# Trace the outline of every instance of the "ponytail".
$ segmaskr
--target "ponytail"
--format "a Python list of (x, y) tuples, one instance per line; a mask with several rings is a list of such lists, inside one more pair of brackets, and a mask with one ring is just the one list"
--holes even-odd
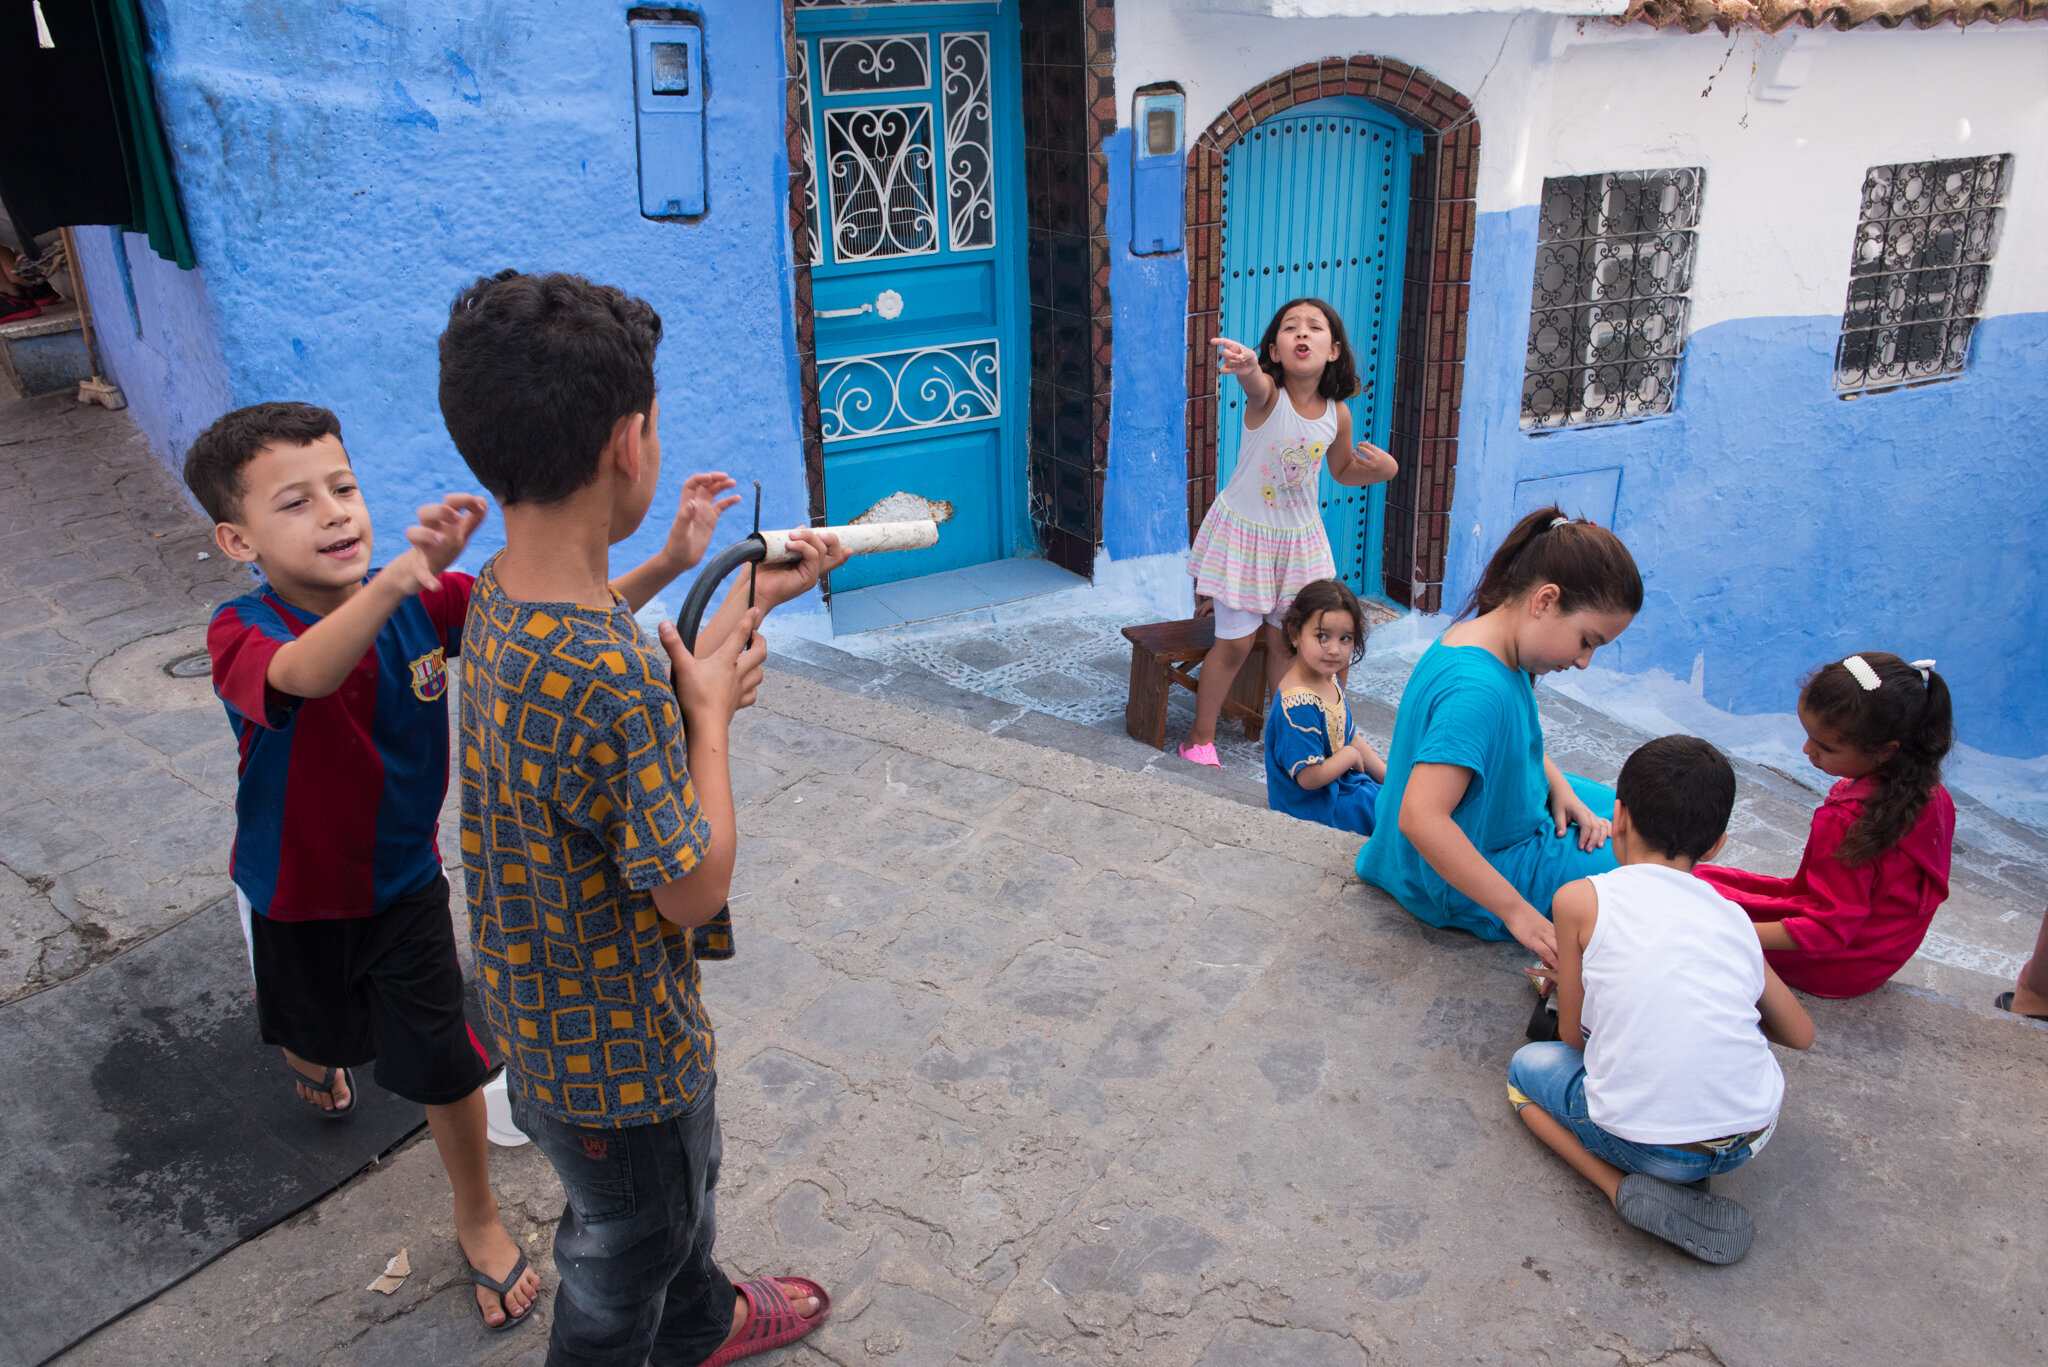
[(1900, 842), (1913, 828), (1941, 780), (1941, 764), (1953, 745), (1952, 703), (1946, 683), (1929, 661), (1918, 667), (1891, 653), (1867, 651), (1820, 667), (1803, 683), (1799, 706), (1838, 733), (1845, 742), (1865, 752), (1878, 752), (1894, 741), (1900, 748), (1871, 775), (1877, 791), (1863, 806), (1835, 856), (1851, 869), (1871, 861)]
[(1585, 610), (1638, 613), (1643, 603), (1643, 582), (1631, 554), (1614, 532), (1589, 521), (1569, 519), (1556, 505), (1536, 510), (1520, 520), (1494, 553), (1459, 618), (1485, 614), (1549, 582), (1560, 587), (1559, 609), (1567, 613)]

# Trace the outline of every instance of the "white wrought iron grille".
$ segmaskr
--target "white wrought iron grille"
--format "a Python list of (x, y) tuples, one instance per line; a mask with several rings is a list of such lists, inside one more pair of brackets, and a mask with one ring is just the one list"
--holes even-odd
[(934, 428), (1000, 416), (998, 343), (994, 338), (949, 346), (917, 348), (819, 362), (820, 429), (824, 442)]
[(1543, 188), (1520, 421), (1522, 429), (1543, 430), (1626, 421), (1659, 415), (1672, 410), (1688, 333), (1689, 295), (1704, 177), (1698, 167), (1546, 178)]
[(824, 95), (858, 94), (879, 91), (925, 90), (930, 85), (929, 44), (925, 34), (906, 34), (851, 38), (827, 38), (820, 42), (820, 58)]
[(795, 46), (795, 69), (792, 74), (798, 109), (800, 164), (799, 168), (804, 215), (809, 229), (807, 242), (802, 244), (800, 265), (816, 264), (819, 254), (820, 236), (810, 85), (809, 41), (799, 39)]
[(946, 143), (949, 245), (956, 251), (994, 245), (993, 160), (989, 83), (990, 65), (989, 42), (987, 33), (948, 33), (941, 40), (941, 74)]
[(1950, 377), (1964, 370), (2002, 222), (2002, 201), (2010, 174), (2011, 155), (1873, 166), (1866, 175), (1848, 294), (1836, 356), (1834, 388), (1854, 393)]
[(830, 110), (825, 113), (826, 164), (829, 175), (834, 260), (844, 262), (937, 252), (937, 216), (933, 196), (933, 155), (930, 105), (916, 105)]

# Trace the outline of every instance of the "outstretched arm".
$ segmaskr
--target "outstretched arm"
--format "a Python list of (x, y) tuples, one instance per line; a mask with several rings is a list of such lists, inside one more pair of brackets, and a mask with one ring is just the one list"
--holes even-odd
[(1452, 817), (1472, 779), (1472, 771), (1462, 766), (1430, 763), (1413, 766), (1398, 816), (1398, 830), (1445, 881), (1499, 918), (1514, 937), (1550, 967), (1557, 963), (1557, 937), (1551, 923), (1482, 855)]
[(651, 558), (611, 581), (611, 587), (625, 599), (634, 613), (682, 573), (698, 564), (721, 514), (741, 501), (737, 495), (719, 498), (737, 483), (724, 473), (710, 472), (690, 476), (684, 483), (676, 515), (663, 547)]
[(1221, 373), (1236, 376), (1246, 396), (1248, 417), (1262, 417), (1272, 406), (1278, 387), (1274, 380), (1261, 369), (1257, 352), (1227, 338), (1212, 338), (1212, 344), (1220, 348), (1219, 369)]
[(338, 690), (372, 646), (385, 623), (408, 596), (439, 587), (439, 574), (455, 561), (484, 517), (488, 504), (475, 494), (450, 494), (441, 502), (420, 507), (417, 524), (406, 531), (411, 545), (338, 608), (276, 651), (266, 667), (265, 682), (280, 693), (300, 698), (322, 698)]

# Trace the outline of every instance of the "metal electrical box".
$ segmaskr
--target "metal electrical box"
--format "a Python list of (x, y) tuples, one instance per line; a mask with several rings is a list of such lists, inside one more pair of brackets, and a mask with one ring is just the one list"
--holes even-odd
[(1182, 251), (1184, 224), (1184, 95), (1177, 89), (1168, 87), (1142, 90), (1134, 96), (1132, 163), (1132, 254), (1137, 255), (1169, 254)]
[(641, 210), (644, 216), (658, 218), (698, 215), (706, 211), (706, 190), (702, 29), (694, 19), (630, 19), (633, 51)]

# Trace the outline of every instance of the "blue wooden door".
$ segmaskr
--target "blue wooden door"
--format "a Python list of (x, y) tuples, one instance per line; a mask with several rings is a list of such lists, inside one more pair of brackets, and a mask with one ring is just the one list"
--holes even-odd
[[(1254, 348), (1278, 306), (1302, 295), (1323, 298), (1339, 313), (1349, 336), (1363, 387), (1351, 404), (1354, 437), (1386, 447), (1390, 434), (1409, 192), (1409, 163), (1418, 136), (1393, 116), (1362, 100), (1344, 99), (1297, 108), (1261, 124), (1232, 147), (1226, 158), (1221, 324), (1224, 335)], [(1385, 485), (1362, 489), (1336, 484), (1325, 466), (1320, 482), (1321, 509), (1340, 578), (1362, 595), (1383, 596), (1380, 567)], [(1235, 467), (1241, 439), (1244, 395), (1234, 380), (1226, 379), (1221, 397), (1218, 449), (1219, 488)]]
[(816, 251), (812, 277), (827, 518), (844, 524), (899, 492), (951, 506), (937, 549), (857, 558), (833, 575), (835, 588), (846, 589), (1005, 558), (1031, 545), (1023, 457), (1028, 388), (1017, 0), (996, 2), (798, 9), (800, 116), (809, 121)]

